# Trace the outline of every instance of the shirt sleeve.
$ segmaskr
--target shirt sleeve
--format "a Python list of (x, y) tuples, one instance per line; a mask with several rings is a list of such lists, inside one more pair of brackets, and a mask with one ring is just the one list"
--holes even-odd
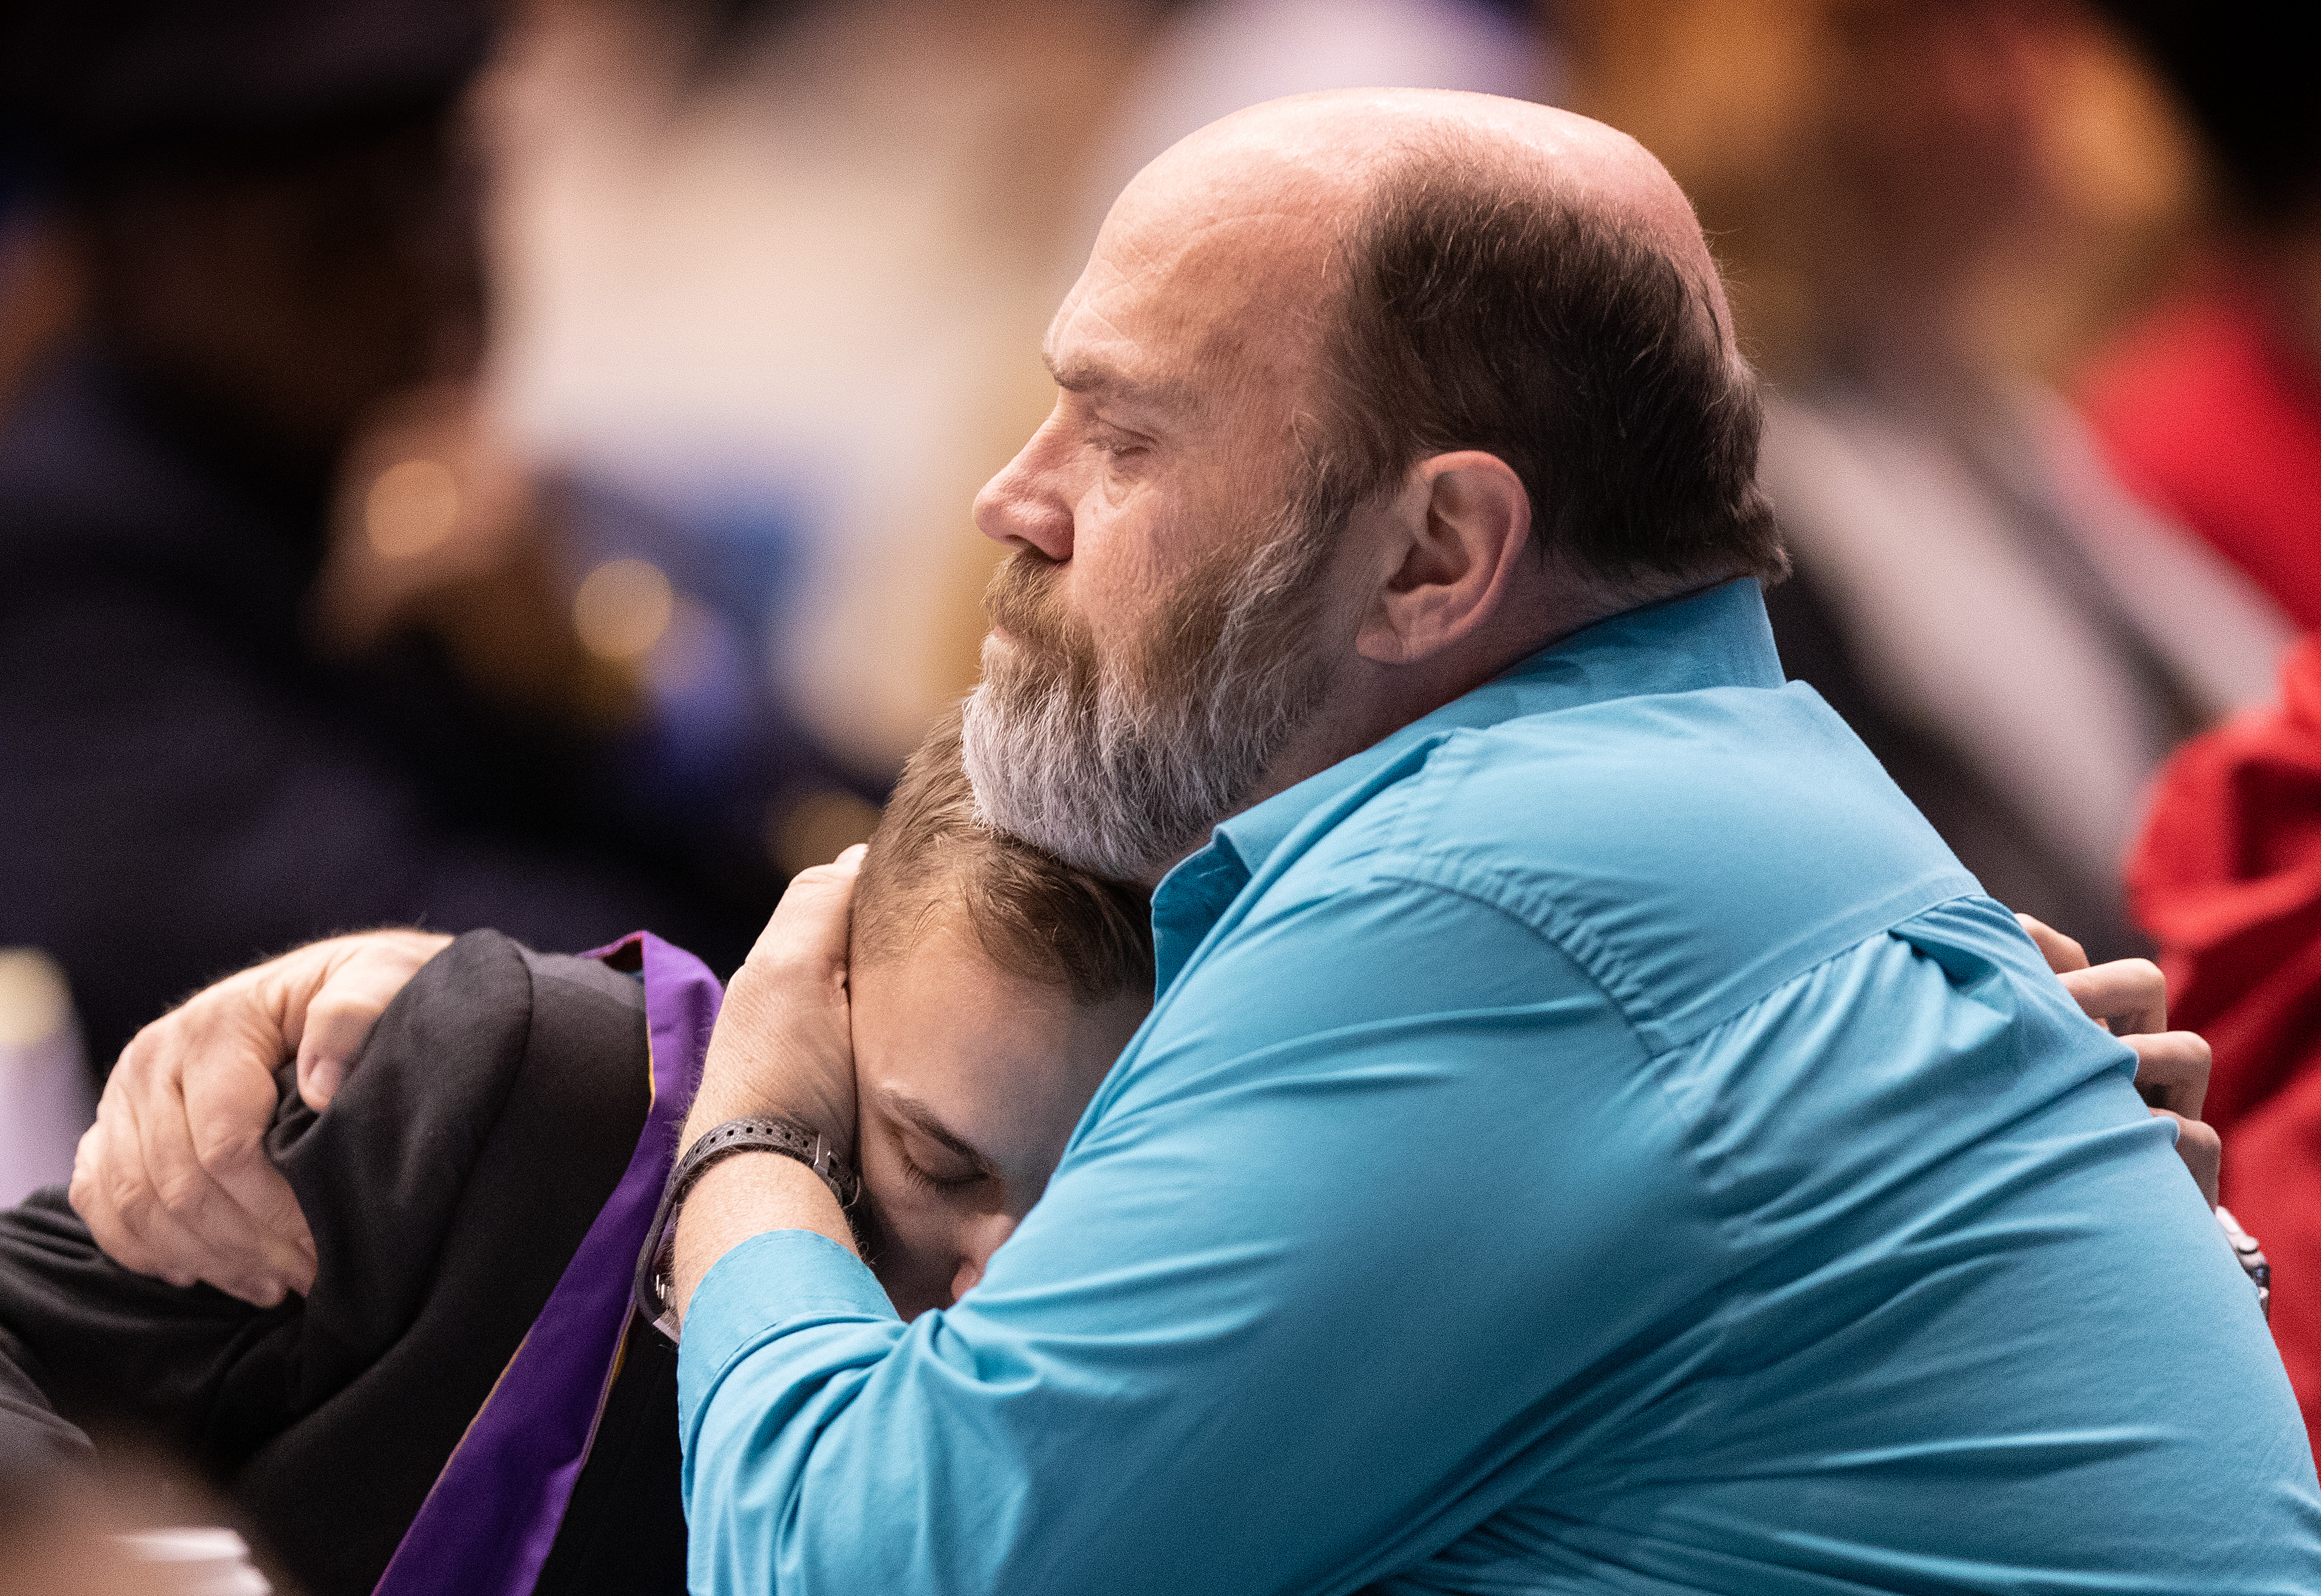
[(1044, 1198), (957, 1306), (900, 1324), (860, 1263), (815, 1237), (782, 1232), (736, 1247), (706, 1277), (686, 1329), (680, 1398), (695, 1591), (1250, 1591), (1347, 1590), (1429, 1555), (1495, 1510), (1510, 1491), (1588, 1441), (1592, 1367), (1691, 1306), (1672, 1297), (1684, 1269), (1638, 1265), (1710, 1241), (1670, 1165), (1681, 1160), (1679, 1129), (1614, 1006), (1556, 946), (1497, 910), (1434, 886), (1378, 881), (1265, 909), (1188, 972), (1106, 1084)]

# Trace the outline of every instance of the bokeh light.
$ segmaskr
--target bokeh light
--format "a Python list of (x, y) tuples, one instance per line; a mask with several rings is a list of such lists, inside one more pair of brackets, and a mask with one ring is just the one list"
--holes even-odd
[(381, 558), (410, 558), (427, 552), (447, 541), (458, 524), (460, 496), (457, 482), (449, 467), (438, 460), (414, 458), (389, 467), (375, 478), (366, 497), (364, 530), (371, 548)]
[(600, 657), (623, 663), (647, 655), (668, 630), (676, 608), (671, 584), (660, 569), (647, 561), (631, 558), (608, 561), (591, 571), (580, 585), (574, 602), (573, 623), (583, 646)]

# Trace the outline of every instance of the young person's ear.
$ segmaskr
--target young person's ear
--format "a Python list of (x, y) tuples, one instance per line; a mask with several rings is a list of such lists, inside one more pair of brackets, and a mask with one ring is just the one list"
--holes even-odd
[(1497, 614), (1530, 538), (1531, 507), (1528, 494), (1516, 472), (1497, 456), (1470, 450), (1433, 456), (1414, 466), (1403, 489), (1384, 506), (1384, 542), (1379, 565), (1384, 573), (1357, 633), (1357, 650), (1368, 659), (1390, 666), (1416, 663), (1470, 637)]

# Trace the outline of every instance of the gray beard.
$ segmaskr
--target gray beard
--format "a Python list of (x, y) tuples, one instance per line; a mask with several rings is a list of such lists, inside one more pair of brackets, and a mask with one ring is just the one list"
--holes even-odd
[(1169, 610), (1135, 661), (1038, 658), (1025, 643), (985, 642), (983, 679), (964, 708), (961, 749), (979, 821), (1089, 873), (1114, 879), (1147, 882), (1202, 844), (1215, 825), (1246, 806), (1268, 771), (1319, 709), (1329, 685), (1329, 660), (1317, 644), (1320, 578), (1335, 542), (1300, 505), (1286, 515), (1237, 577), (1206, 581)]

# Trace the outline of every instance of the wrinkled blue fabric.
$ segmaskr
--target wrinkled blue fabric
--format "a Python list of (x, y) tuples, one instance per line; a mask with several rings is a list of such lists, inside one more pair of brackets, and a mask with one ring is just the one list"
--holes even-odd
[(696, 1591), (1498, 1592), (2310, 1592), (2321, 1591), (2321, 1501), (2299, 1417), (2253, 1295), (2158, 1121), (2132, 1090), (2133, 1054), (2078, 1013), (2007, 911), (1986, 896), (1812, 691), (1783, 683), (1755, 583), (1742, 581), (1592, 627), (1358, 757), (1224, 824), (1157, 894), (1160, 999), (1091, 1104), (1046, 1195), (956, 1307), (901, 1324), (860, 1263), (820, 1237), (778, 1231), (734, 1248), (695, 1295), (680, 1356), (686, 1490)]

